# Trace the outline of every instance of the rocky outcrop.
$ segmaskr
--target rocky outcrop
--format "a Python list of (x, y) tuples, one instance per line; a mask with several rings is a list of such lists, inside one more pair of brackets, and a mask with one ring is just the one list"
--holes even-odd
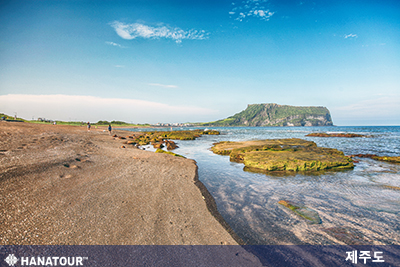
[(344, 156), (343, 152), (335, 149), (319, 147), (313, 142), (295, 138), (289, 139), (275, 139), (259, 140), (239, 142), (231, 142), (227, 141), (217, 143), (211, 148), (214, 153), (222, 155), (229, 155), (231, 161), (242, 163), (246, 166), (246, 170), (258, 172), (261, 171), (291, 171), (295, 172), (304, 171), (318, 171), (330, 169), (336, 170), (343, 169), (350, 169), (354, 167), (352, 159), (348, 157)]
[(362, 137), (371, 137), (369, 136), (360, 134), (348, 133), (311, 133), (306, 135), (306, 136), (311, 137), (343, 137), (347, 138)]
[(194, 140), (199, 137), (203, 135), (219, 135), (220, 132), (213, 130), (207, 130), (197, 129), (199, 130), (179, 131), (158, 131), (146, 132), (134, 133), (130, 136), (126, 137), (134, 140), (132, 142), (137, 144), (140, 146), (147, 145), (151, 143), (155, 148), (163, 148), (163, 142), (169, 151), (178, 147), (175, 142), (168, 139), (179, 140)]
[(365, 158), (369, 158), (380, 161), (384, 161), (394, 163), (400, 163), (400, 156), (378, 156), (374, 154), (355, 154), (357, 155), (353, 155), (349, 156), (352, 158), (354, 157)]
[(175, 142), (174, 142), (170, 140), (166, 140), (165, 142), (167, 149), (168, 150), (172, 150), (178, 148), (178, 147)]
[(308, 106), (308, 107), (281, 105), (271, 103), (267, 104), (254, 104), (250, 105), (243, 111), (225, 119), (201, 124), (204, 126), (332, 126), (333, 124), (329, 110), (325, 107)]

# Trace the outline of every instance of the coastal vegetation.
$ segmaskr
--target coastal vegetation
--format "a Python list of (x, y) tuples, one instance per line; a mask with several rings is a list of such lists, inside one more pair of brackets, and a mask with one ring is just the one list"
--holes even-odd
[(254, 104), (248, 105), (246, 109), (228, 118), (216, 121), (198, 124), (204, 126), (222, 126), (220, 127), (229, 126), (332, 126), (333, 124), (329, 110), (325, 107), (307, 106), (304, 107), (298, 106), (280, 105), (272, 103), (267, 104)]
[(347, 169), (352, 169), (354, 165), (351, 158), (344, 156), (343, 152), (335, 149), (319, 147), (313, 142), (295, 138), (289, 139), (272, 139), (252, 141), (236, 142), (231, 142), (227, 141), (215, 143), (211, 150), (215, 153), (222, 155), (229, 155), (231, 161), (245, 164), (247, 170), (262, 171), (291, 171), (295, 172), (304, 171), (338, 170)]
[(13, 121), (27, 121), (21, 118), (19, 118), (15, 116), (14, 117), (3, 113), (0, 113), (0, 117), (2, 120)]
[[(62, 125), (81, 126), (86, 125), (87, 121), (70, 121), (54, 120), (42, 118), (27, 120), (19, 117), (15, 118), (15, 116), (11, 116), (3, 113), (0, 113), (0, 117), (4, 120), (13, 121), (21, 121), (30, 123), (43, 124), (54, 124)], [(122, 121), (118, 121), (112, 120), (114, 121), (99, 120), (99, 121), (95, 123), (91, 123), (91, 125), (96, 126), (107, 126), (110, 124), (114, 126), (138, 127), (144, 127), (151, 126), (151, 125), (147, 123), (143, 124), (137, 124), (129, 123)]]

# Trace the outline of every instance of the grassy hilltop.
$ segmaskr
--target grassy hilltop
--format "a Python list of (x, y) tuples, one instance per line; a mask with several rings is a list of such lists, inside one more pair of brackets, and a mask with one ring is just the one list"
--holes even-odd
[(329, 110), (325, 107), (320, 107), (310, 106), (306, 107), (283, 105), (270, 103), (268, 104), (251, 104), (244, 110), (236, 114), (225, 119), (212, 122), (202, 123), (201, 126), (332, 126), (333, 124)]

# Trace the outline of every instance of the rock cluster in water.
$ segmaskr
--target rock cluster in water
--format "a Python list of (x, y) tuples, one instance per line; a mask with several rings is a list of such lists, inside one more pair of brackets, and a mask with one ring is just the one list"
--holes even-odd
[(343, 137), (347, 138), (362, 137), (369, 137), (366, 135), (350, 133), (311, 133), (306, 135), (306, 136), (311, 137)]
[(378, 156), (374, 154), (355, 154), (350, 156), (351, 158), (355, 157), (364, 158), (369, 158), (380, 161), (384, 161), (394, 163), (400, 163), (400, 156)]
[(123, 139), (133, 139), (123, 143), (140, 146), (151, 144), (156, 148), (162, 148), (166, 146), (168, 150), (172, 150), (178, 148), (177, 144), (169, 139), (178, 140), (194, 140), (199, 137), (203, 135), (219, 135), (220, 133), (219, 131), (211, 130), (205, 130), (197, 129), (199, 130), (177, 131), (161, 131), (137, 132), (125, 137), (121, 137), (116, 135), (113, 135), (114, 138)]
[(227, 141), (215, 143), (211, 150), (215, 153), (222, 155), (229, 155), (231, 161), (242, 163), (247, 167), (246, 170), (263, 171), (317, 171), (331, 169), (335, 170), (344, 169), (352, 169), (354, 166), (352, 158), (344, 156), (343, 152), (336, 149), (319, 147), (313, 142), (295, 138), (290, 139), (273, 139), (237, 142), (231, 142)]

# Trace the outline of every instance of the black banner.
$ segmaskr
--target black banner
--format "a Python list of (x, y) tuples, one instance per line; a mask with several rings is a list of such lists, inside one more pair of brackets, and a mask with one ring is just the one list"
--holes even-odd
[(200, 246), (135, 245), (129, 246), (93, 246), (0, 246), (0, 266), (10, 267), (31, 266), (99, 266), (103, 267), (112, 266), (280, 266), (383, 266), (400, 266), (400, 246), (320, 246), (314, 245), (262, 246), (210, 246), (206, 245)]

